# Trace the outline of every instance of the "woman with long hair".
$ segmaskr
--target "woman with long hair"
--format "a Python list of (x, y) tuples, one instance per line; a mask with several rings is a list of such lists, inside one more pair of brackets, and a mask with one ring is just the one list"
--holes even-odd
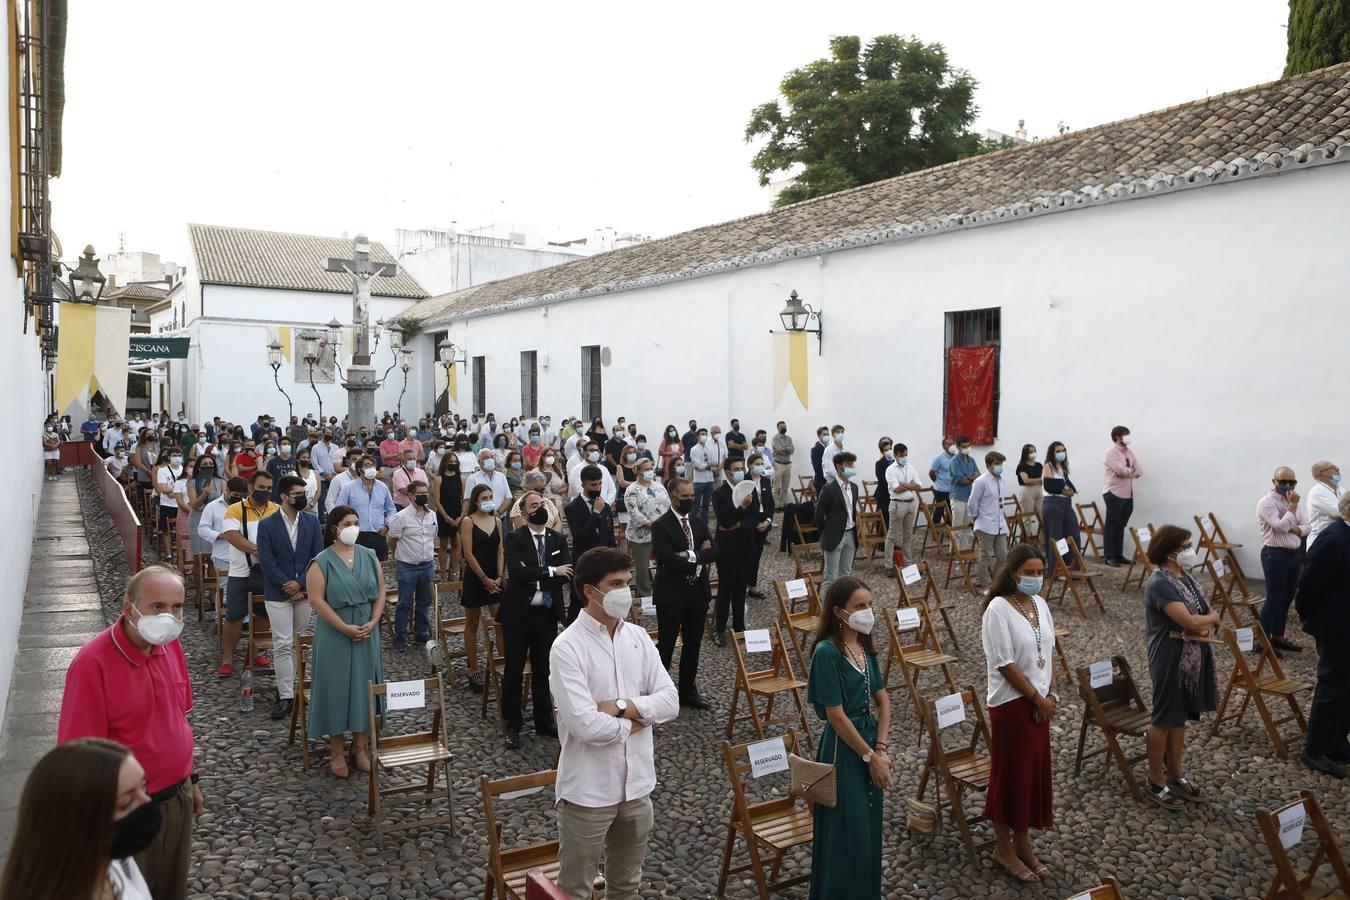
[(311, 739), (330, 738), (330, 768), (335, 777), (346, 778), (350, 774), (344, 747), (345, 733), (352, 733), (351, 762), (359, 771), (370, 773), (371, 764), (366, 745), (371, 725), (366, 688), (369, 682), (382, 683), (383, 674), (379, 624), (386, 598), (385, 583), (375, 551), (356, 543), (360, 531), (358, 514), (351, 506), (337, 505), (326, 518), (326, 548), (315, 557), (307, 572), (306, 591), (316, 619), (314, 634), (312, 683), (307, 732)]
[(678, 429), (671, 423), (663, 430), (661, 440), (658, 446), (658, 467), (662, 481), (669, 481), (674, 475), (674, 463), (677, 458), (683, 460), (683, 447)]
[(311, 511), (316, 511), (318, 507), (318, 501), (321, 491), (321, 486), (318, 471), (313, 467), (311, 449), (307, 447), (295, 453), (296, 467), (293, 474), (305, 481), (306, 508)]
[(463, 512), (463, 479), (461, 474), (459, 457), (452, 451), (445, 451), (440, 457), (439, 463), (431, 473), (430, 493), (433, 509), (437, 515), (438, 537), (438, 567), (443, 578), (453, 581), (458, 580), (460, 569), (459, 531)]
[(32, 770), (23, 788), (8, 857), (0, 887), (0, 900), (148, 900), (152, 896), (133, 856), (152, 845), (162, 825), (160, 807), (146, 792), (144, 770), (128, 748), (115, 742), (98, 738), (82, 738), (65, 743), (49, 751)]
[(1043, 464), (1038, 461), (1036, 447), (1032, 444), (1024, 444), (1022, 448), (1020, 458), (1015, 470), (1018, 481), (1018, 502), (1022, 512), (1031, 512), (1040, 509), (1043, 501)]
[(987, 704), (991, 734), (989, 783), (983, 815), (993, 824), (996, 840), (992, 858), (997, 867), (1019, 882), (1037, 882), (1051, 877), (1051, 872), (1035, 856), (1028, 830), (1052, 828), (1052, 787), (1049, 721), (1056, 712), (1058, 701), (1054, 675), (1054, 625), (1050, 610), (1040, 595), (1046, 564), (1040, 551), (1028, 544), (1015, 545), (985, 594), (981, 632), (987, 667)]
[(882, 792), (892, 786), (891, 764), (886, 752), (891, 708), (871, 637), (876, 619), (868, 586), (855, 576), (836, 578), (825, 597), (815, 639), (808, 679), (808, 698), (818, 718), (825, 721), (817, 747), (816, 760), (836, 766), (836, 806), (817, 805), (814, 811), (810, 899), (881, 898)]
[[(460, 545), (466, 570), (462, 579), (461, 604), (465, 612), (465, 648), (470, 688), (475, 693), (482, 693), (484, 680), (479, 667), (477, 635), (482, 607), (487, 607), (495, 618), (504, 587), (504, 545), (501, 519), (496, 509), (491, 486), (477, 483), (471, 491), (460, 528)], [(501, 634), (498, 629), (498, 651), (502, 653)]]
[(187, 529), (192, 556), (209, 556), (212, 551), (212, 544), (198, 536), (198, 528), (204, 507), (224, 493), (225, 481), (220, 477), (218, 461), (214, 454), (203, 454), (195, 458), (189, 466), (186, 484)]
[(1066, 538), (1081, 549), (1079, 522), (1073, 506), (1076, 489), (1069, 476), (1069, 462), (1065, 445), (1059, 441), (1051, 441), (1047, 448), (1043, 471), (1042, 485), (1044, 493), (1042, 512), (1042, 522), (1045, 558), (1049, 560), (1059, 539)]
[(1146, 734), (1151, 799), (1166, 809), (1180, 809), (1186, 801), (1201, 802), (1200, 789), (1184, 776), (1182, 765), (1186, 723), (1216, 709), (1218, 688), (1213, 648), (1200, 640), (1219, 624), (1220, 616), (1208, 604), (1206, 593), (1189, 571), (1201, 562), (1191, 544), (1191, 532), (1175, 525), (1162, 525), (1148, 544), (1148, 559), (1156, 568), (1146, 585), (1145, 598), (1149, 670), (1153, 686), (1151, 719)]

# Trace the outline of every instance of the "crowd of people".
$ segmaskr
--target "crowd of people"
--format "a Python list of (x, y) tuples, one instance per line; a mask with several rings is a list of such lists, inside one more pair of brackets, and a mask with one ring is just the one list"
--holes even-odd
[[(666, 426), (655, 441), (629, 421), (448, 415), (407, 422), (387, 413), (371, 426), (293, 417), (284, 425), (263, 414), (247, 425), (160, 416), (85, 422), (79, 431), (131, 493), (153, 497), (164, 562), (206, 556), (226, 581), (219, 678), (233, 678), (245, 618), (266, 615), (275, 638), (274, 658), (243, 659), (241, 667), (275, 666), (274, 720), (291, 716), (295, 687), (294, 635), (313, 627), (314, 662), (307, 734), (331, 742), (329, 769), (337, 779), (369, 770), (367, 683), (384, 681), (379, 623), (390, 604), (395, 653), (434, 639), (432, 583), (459, 580), (466, 623), (466, 691), (486, 690), (478, 635), (488, 609), (504, 664), (500, 712), (506, 749), (522, 747), (524, 675), (530, 664), (534, 740), (558, 741), (560, 885), (569, 898), (588, 898), (603, 856), (609, 898), (637, 898), (653, 813), (655, 726), (712, 707), (697, 685), (705, 618), (712, 605), (715, 648), (745, 629), (746, 596), (759, 596), (759, 565), (773, 530), (808, 521), (818, 532), (824, 567), (821, 614), (811, 655), (807, 699), (823, 724), (816, 757), (837, 770), (837, 805), (815, 807), (811, 897), (880, 897), (882, 800), (895, 781), (887, 746), (891, 710), (872, 635), (879, 621), (868, 584), (852, 574), (867, 491), (884, 519), (886, 567), (911, 561), (921, 493), (931, 490), (934, 518), (973, 533), (992, 743), (985, 812), (995, 829), (994, 864), (1021, 883), (1054, 877), (1035, 852), (1029, 832), (1052, 827), (1050, 724), (1058, 709), (1054, 618), (1041, 593), (1061, 539), (1080, 543), (1068, 451), (1063, 442), (1024, 446), (1011, 474), (997, 450), (973, 459), (968, 436), (945, 436), (923, 479), (907, 445), (882, 437), (869, 486), (841, 425), (821, 426), (808, 452), (813, 485), (806, 500), (791, 482), (802, 460), (785, 422), (747, 434), (740, 424)], [(54, 810), (78, 787), (90, 792), (88, 842), (100, 865), (56, 870), (10, 859), (0, 899), (52, 896), (184, 897), (192, 819), (202, 808), (187, 719), (193, 695), (180, 642), (185, 581), (171, 566), (150, 566), (130, 578), (120, 619), (81, 651), (68, 672), (58, 747), (34, 772), (20, 807), (39, 835), (54, 767), (90, 759), (87, 780), (63, 787)], [(1335, 465), (1319, 461), (1307, 502), (1300, 502), (1293, 470), (1281, 468), (1257, 508), (1267, 593), (1260, 621), (1280, 653), (1302, 649), (1284, 634), (1291, 601), (1317, 643), (1319, 666), (1304, 762), (1339, 778), (1350, 758), (1346, 649), (1350, 649), (1350, 505)], [(1209, 636), (1220, 621), (1195, 573), (1200, 563), (1189, 529), (1165, 524), (1152, 534), (1144, 607), (1153, 702), (1147, 738), (1150, 795), (1167, 810), (1206, 798), (1183, 767), (1184, 725), (1216, 707), (1217, 675)], [(1123, 540), (1141, 470), (1127, 427), (1117, 426), (1103, 454), (1106, 565), (1128, 564)], [(1041, 515), (1039, 541), (1009, 546), (1006, 497)], [(655, 605), (660, 641), (626, 623), (636, 597)], [(44, 448), (69, 436), (69, 425), (53, 417), (44, 428)], [(44, 877), (66, 892), (34, 889)], [(391, 585), (380, 564), (397, 560)], [(668, 674), (679, 647), (678, 685)]]

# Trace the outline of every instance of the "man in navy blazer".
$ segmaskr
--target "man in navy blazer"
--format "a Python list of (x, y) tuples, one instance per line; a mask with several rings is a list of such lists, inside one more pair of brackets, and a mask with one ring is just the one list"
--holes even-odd
[(1350, 601), (1350, 498), (1350, 494), (1339, 497), (1338, 510), (1341, 518), (1325, 527), (1310, 545), (1294, 605), (1303, 622), (1303, 630), (1315, 638), (1318, 660), (1316, 688), (1309, 708), (1307, 734), (1303, 762), (1313, 768), (1337, 778), (1345, 778), (1350, 760)]
[[(616, 540), (614, 532), (612, 511), (601, 496), (603, 474), (597, 465), (588, 464), (579, 472), (583, 492), (564, 507), (564, 513), (572, 539), (572, 559), (578, 559), (587, 550), (599, 546), (616, 547)], [(587, 602), (581, 589), (573, 584), (570, 607), (568, 611), (567, 624), (574, 622)]]
[(309, 627), (311, 608), (305, 592), (306, 574), (312, 560), (323, 548), (321, 529), (316, 516), (304, 512), (307, 500), (304, 480), (294, 475), (284, 475), (278, 483), (277, 493), (280, 500), (281, 512), (264, 518), (258, 525), (257, 548), (263, 577), (264, 595), (274, 643), (273, 658), (278, 700), (271, 717), (274, 721), (290, 716), (293, 703), (295, 675), (294, 636)]

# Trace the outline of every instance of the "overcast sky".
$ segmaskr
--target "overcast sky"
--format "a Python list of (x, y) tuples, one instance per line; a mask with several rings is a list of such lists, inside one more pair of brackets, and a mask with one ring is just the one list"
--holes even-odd
[(64, 173), (53, 185), (53, 224), (69, 259), (88, 242), (106, 254), (125, 232), (126, 247), (185, 262), (188, 221), (331, 235), (360, 231), (391, 242), (394, 227), (515, 222), (542, 226), (550, 238), (577, 237), (604, 225), (658, 236), (759, 211), (769, 202), (748, 163), (754, 151), (741, 137), (752, 107), (773, 97), (785, 72), (826, 54), (830, 35), (898, 33), (945, 44), (952, 62), (977, 78), (978, 127), (1012, 132), (1023, 118), (1031, 135), (1052, 136), (1059, 121), (1080, 128), (1279, 78), (1285, 55), (1285, 0), (1239, 0), (1203, 10), (1166, 0), (1139, 0), (1125, 5), (1075, 2), (804, 2), (558, 3), (415, 0), (297, 2), (150, 0), (71, 0), (67, 51)]

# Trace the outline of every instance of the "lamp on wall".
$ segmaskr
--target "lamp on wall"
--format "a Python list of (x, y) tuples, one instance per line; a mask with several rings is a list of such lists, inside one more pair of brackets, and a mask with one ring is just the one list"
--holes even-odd
[[(794, 289), (790, 294), (786, 305), (779, 315), (784, 328), (787, 332), (798, 332), (817, 335), (818, 340), (818, 355), (823, 354), (823, 322), (822, 313), (801, 301), (797, 293)], [(814, 328), (809, 325), (812, 321), (816, 322)]]
[(69, 281), (73, 299), (78, 302), (94, 304), (98, 301), (106, 284), (106, 277), (101, 272), (92, 245), (87, 245), (75, 269), (70, 272)]
[(446, 337), (437, 346), (439, 363), (447, 369), (447, 375), (450, 368), (457, 363), (463, 368), (466, 364), (466, 359), (463, 349), (458, 347)]
[(322, 397), (315, 384), (313, 376), (314, 367), (321, 359), (329, 344), (316, 332), (308, 331), (301, 333), (301, 338), (303, 359), (306, 364), (310, 387), (317, 397), (319, 412), (319, 419), (323, 421), (323, 404)]
[(404, 347), (399, 351), (399, 365), (403, 373), (403, 385), (396, 406), (396, 413), (401, 419), (401, 404), (407, 388), (409, 374), (412, 367), (412, 361), (413, 351), (409, 348)]
[(280, 387), (278, 374), (282, 361), (282, 346), (278, 340), (274, 338), (267, 346), (268, 354), (268, 363), (274, 374), (274, 382), (278, 390), (286, 399), (288, 406), (288, 422), (293, 413), (293, 408), (290, 396)]

